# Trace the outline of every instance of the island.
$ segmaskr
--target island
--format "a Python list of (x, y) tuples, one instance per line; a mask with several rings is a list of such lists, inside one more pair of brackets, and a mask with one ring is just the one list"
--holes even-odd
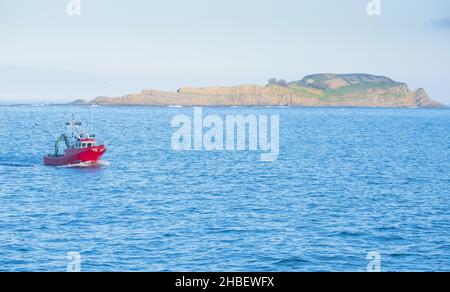
[(401, 107), (436, 108), (443, 107), (443, 105), (431, 99), (423, 88), (412, 91), (406, 83), (397, 82), (387, 77), (367, 74), (315, 74), (307, 76), (300, 80), (288, 82), (284, 80), (270, 79), (267, 85), (246, 85), (227, 87), (206, 87), (202, 88), (184, 87), (175, 92), (169, 92), (150, 89), (145, 89), (141, 93), (128, 95), (120, 97), (97, 97), (90, 101), (77, 100), (70, 104), (76, 105), (139, 106), (272, 106), (336, 107)]

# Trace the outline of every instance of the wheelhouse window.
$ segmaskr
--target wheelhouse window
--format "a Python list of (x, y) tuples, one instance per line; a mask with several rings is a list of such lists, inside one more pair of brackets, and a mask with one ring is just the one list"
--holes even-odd
[(93, 141), (87, 142), (83, 142), (79, 141), (81, 142), (77, 142), (75, 146), (77, 148), (86, 148), (95, 147), (96, 145), (97, 144)]

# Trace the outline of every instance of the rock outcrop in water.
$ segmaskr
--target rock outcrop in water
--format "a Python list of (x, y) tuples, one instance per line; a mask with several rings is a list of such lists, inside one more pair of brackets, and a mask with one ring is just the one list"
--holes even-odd
[(82, 99), (78, 99), (74, 101), (69, 103), (71, 105), (84, 105), (89, 104), (86, 100)]
[(271, 79), (266, 86), (252, 85), (245, 85), (232, 87), (182, 88), (175, 92), (169, 92), (147, 89), (138, 94), (133, 94), (120, 97), (98, 97), (86, 104), (109, 105), (187, 106), (271, 106), (346, 107), (442, 107), (442, 105), (430, 99), (423, 88), (416, 91), (411, 91), (407, 84), (394, 81), (386, 77), (363, 74), (317, 74), (306, 76), (301, 80), (289, 82), (282, 80)]

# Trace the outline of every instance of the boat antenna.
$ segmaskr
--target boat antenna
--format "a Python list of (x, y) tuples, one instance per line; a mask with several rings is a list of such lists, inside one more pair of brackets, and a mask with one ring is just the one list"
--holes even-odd
[(90, 134), (94, 133), (94, 114), (92, 110), (91, 112), (91, 129), (90, 133), (91, 132)]

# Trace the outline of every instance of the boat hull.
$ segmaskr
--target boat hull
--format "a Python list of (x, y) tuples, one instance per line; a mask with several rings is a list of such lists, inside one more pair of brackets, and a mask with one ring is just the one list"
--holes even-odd
[(64, 156), (55, 156), (49, 155), (44, 157), (44, 164), (48, 166), (57, 166), (72, 165), (82, 163), (96, 163), (105, 153), (107, 149), (103, 146), (94, 146), (96, 147), (84, 148), (71, 148), (66, 150)]

